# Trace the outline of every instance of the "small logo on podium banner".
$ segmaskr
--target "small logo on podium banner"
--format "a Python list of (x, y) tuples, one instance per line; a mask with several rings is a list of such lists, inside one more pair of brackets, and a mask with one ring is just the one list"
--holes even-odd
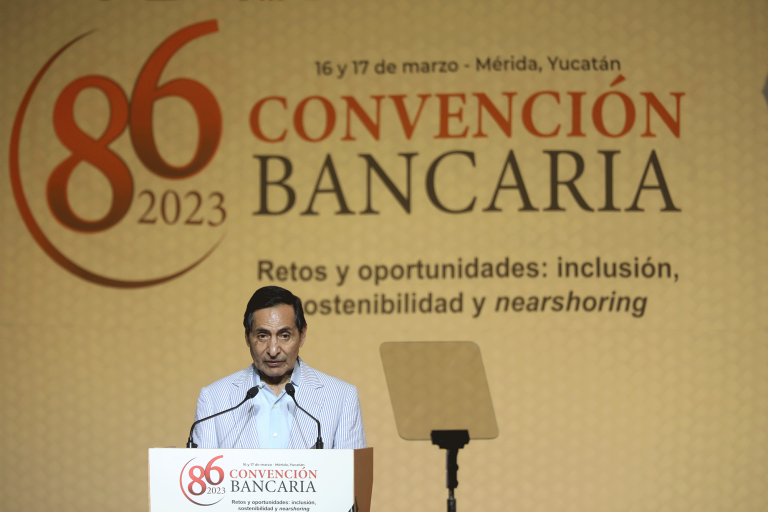
[(179, 480), (182, 493), (191, 502), (197, 505), (204, 506), (208, 506), (216, 504), (224, 498), (226, 493), (226, 486), (224, 485), (225, 473), (223, 469), (217, 465), (217, 461), (223, 458), (223, 454), (210, 459), (203, 467), (202, 463), (195, 463), (199, 458), (192, 458), (182, 469)]

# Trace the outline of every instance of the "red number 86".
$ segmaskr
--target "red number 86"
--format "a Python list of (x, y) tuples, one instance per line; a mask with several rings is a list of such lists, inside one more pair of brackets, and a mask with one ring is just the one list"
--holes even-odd
[[(198, 496), (204, 493), (207, 488), (206, 484), (202, 478), (204, 476), (207, 483), (213, 486), (219, 485), (224, 479), (224, 472), (220, 467), (212, 465), (215, 461), (223, 457), (223, 454), (212, 459), (207, 465), (205, 469), (200, 466), (194, 466), (190, 468), (188, 474), (191, 480), (187, 487), (188, 491), (193, 495)], [(211, 471), (216, 471), (219, 477), (217, 481), (212, 481), (211, 476)], [(201, 488), (199, 492), (194, 491), (194, 484), (198, 484)], [(195, 470), (199, 470), (199, 474), (195, 474)]]
[[(130, 134), (137, 156), (150, 171), (164, 178), (173, 179), (187, 178), (201, 171), (212, 159), (219, 144), (222, 127), (221, 113), (217, 100), (210, 90), (198, 82), (185, 78), (179, 78), (158, 86), (160, 75), (170, 59), (188, 42), (218, 30), (216, 19), (185, 27), (166, 39), (149, 57), (137, 79), (130, 104), (120, 86), (110, 79), (102, 76), (85, 76), (72, 81), (60, 94), (54, 108), (53, 124), (58, 138), (72, 154), (55, 168), (48, 180), (46, 190), (48, 204), (55, 218), (65, 226), (76, 231), (90, 233), (102, 231), (113, 226), (125, 216), (131, 204), (133, 195), (133, 182), (128, 166), (107, 147), (123, 132), (130, 119)], [(182, 167), (171, 166), (160, 155), (155, 142), (152, 120), (154, 102), (168, 96), (176, 96), (184, 99), (191, 105), (196, 115), (199, 129), (197, 148), (190, 162)], [(113, 193), (110, 209), (101, 219), (93, 221), (83, 219), (73, 212), (67, 196), (67, 185), (74, 168), (84, 160), (97, 169), (109, 180)], [(107, 127), (98, 139), (93, 139), (78, 127), (74, 118), (74, 104), (80, 92), (89, 88), (98, 89), (106, 95), (110, 106), (110, 119)]]

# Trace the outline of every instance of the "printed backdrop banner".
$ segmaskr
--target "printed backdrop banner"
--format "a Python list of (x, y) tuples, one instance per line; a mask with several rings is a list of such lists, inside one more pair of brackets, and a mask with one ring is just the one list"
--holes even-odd
[[(735, 2), (666, 1), (318, 0), (34, 0), (1, 3), (0, 202), (0, 383), (0, 495), (3, 509), (135, 511), (147, 507), (147, 448), (184, 445), (200, 388), (249, 365), (241, 314), (255, 288), (281, 284), (304, 299), (309, 329), (301, 355), (312, 366), (358, 386), (369, 445), (376, 448), (373, 510), (441, 510), (445, 507), (444, 453), (427, 441), (406, 441), (398, 436), (379, 352), (383, 341), (471, 341), (480, 347), (500, 434), (493, 440), (474, 440), (460, 452), (458, 507), (499, 511), (752, 511), (768, 509), (768, 320), (768, 212), (764, 204), (768, 188), (768, 4), (762, 0)], [(457, 382), (468, 377), (460, 368), (446, 368)]]

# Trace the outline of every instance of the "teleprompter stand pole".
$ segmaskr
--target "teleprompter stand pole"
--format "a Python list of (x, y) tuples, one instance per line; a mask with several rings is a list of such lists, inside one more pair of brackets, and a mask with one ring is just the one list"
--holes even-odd
[(457, 463), (458, 450), (465, 446), (470, 440), (468, 430), (433, 430), (431, 433), (432, 444), (437, 445), (442, 449), (447, 449), (446, 460), (446, 485), (449, 490), (449, 496), (447, 502), (447, 512), (456, 512), (456, 500), (454, 496), (454, 489), (458, 486), (457, 473), (459, 467)]

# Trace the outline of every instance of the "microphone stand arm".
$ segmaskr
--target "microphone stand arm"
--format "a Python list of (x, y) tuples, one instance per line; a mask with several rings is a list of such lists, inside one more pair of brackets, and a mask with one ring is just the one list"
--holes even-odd
[(321, 426), (319, 421), (307, 411), (299, 405), (293, 393), (289, 393), (289, 395), (293, 400), (295, 404), (299, 409), (305, 413), (317, 423), (318, 431), (318, 437), (315, 445), (315, 449), (324, 449), (324, 444), (322, 440), (321, 433)]
[(191, 425), (189, 437), (186, 446), (188, 448), (198, 448), (197, 444), (193, 442), (192, 437), (195, 426), (201, 422), (231, 411), (239, 407), (248, 400), (254, 396), (245, 395), (247, 396), (237, 405), (233, 407), (212, 415), (196, 421)]

